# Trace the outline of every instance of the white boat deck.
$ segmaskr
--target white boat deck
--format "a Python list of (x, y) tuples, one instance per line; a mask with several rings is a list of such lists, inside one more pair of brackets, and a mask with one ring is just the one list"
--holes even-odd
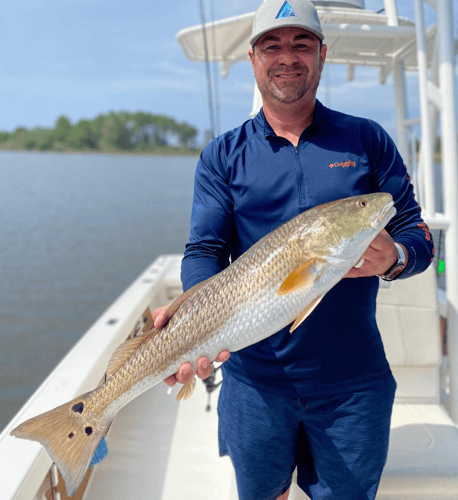
[(156, 500), (207, 499), (236, 499), (235, 484), (231, 465), (229, 459), (220, 459), (218, 455), (217, 436), (216, 397), (212, 398), (213, 405), (210, 412), (206, 412), (207, 396), (203, 383), (199, 383), (192, 397), (186, 401), (178, 403), (175, 398), (178, 391), (175, 387), (169, 396), (165, 385), (157, 386), (137, 398), (119, 413), (107, 437), (109, 452), (108, 457), (93, 470), (84, 499), (124, 499), (128, 498)]

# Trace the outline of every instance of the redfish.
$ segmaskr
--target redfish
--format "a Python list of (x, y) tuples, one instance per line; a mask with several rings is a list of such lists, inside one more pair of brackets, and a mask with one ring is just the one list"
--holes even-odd
[[(396, 212), (390, 193), (375, 193), (335, 201), (318, 206), (306, 211), (280, 226), (260, 240), (226, 269), (186, 292), (171, 306), (176, 312), (164, 328), (152, 330), (125, 342), (116, 350), (109, 364), (105, 382), (95, 389), (65, 404), (22, 423), (11, 432), (13, 436), (38, 441), (44, 446), (64, 478), (69, 496), (73, 495), (80, 484), (100, 442), (118, 411), (132, 399), (174, 373), (187, 360), (196, 367), (199, 356), (206, 356), (213, 361), (222, 350), (236, 351), (262, 340), (290, 324), (292, 332), (309, 316), (325, 294), (358, 262), (370, 243)], [(195, 383), (194, 377), (178, 394), (178, 399), (184, 399), (192, 393)]]

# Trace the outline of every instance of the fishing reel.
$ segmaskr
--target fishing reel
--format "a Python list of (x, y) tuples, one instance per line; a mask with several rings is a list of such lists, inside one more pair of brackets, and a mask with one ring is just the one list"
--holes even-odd
[(208, 396), (207, 404), (206, 409), (207, 412), (211, 411), (211, 396), (212, 392), (216, 390), (221, 384), (222, 380), (216, 382), (216, 376), (217, 372), (221, 369), (221, 365), (215, 367), (214, 363), (212, 363), (212, 371), (210, 376), (202, 381), (205, 385)]

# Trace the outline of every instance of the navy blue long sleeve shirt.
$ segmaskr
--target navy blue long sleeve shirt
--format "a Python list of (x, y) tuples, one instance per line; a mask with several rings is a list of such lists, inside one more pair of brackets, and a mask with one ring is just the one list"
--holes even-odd
[[(213, 140), (203, 151), (196, 170), (190, 237), (182, 263), (182, 282), (185, 290), (222, 270), (260, 239), (275, 228), (303, 211), (328, 201), (373, 192), (387, 192), (392, 194), (397, 212), (386, 228), (395, 241), (405, 245), (409, 254), (408, 264), (400, 279), (425, 271), (433, 257), (433, 244), (430, 233), (422, 219), (405, 166), (392, 140), (381, 126), (370, 120), (354, 117), (330, 110), (317, 101), (313, 122), (302, 134), (296, 148), (287, 140), (276, 135), (261, 111), (255, 118)], [(329, 291), (309, 318), (291, 335), (288, 327), (261, 342), (232, 354), (224, 367), (234, 376), (246, 383), (271, 392), (303, 397), (319, 394), (334, 394), (366, 387), (370, 383), (388, 376), (390, 372), (375, 319), (376, 299), (379, 283), (378, 277), (344, 279)]]

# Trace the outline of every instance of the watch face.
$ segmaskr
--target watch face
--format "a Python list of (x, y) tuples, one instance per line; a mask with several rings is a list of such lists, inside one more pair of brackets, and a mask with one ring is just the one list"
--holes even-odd
[(385, 278), (391, 280), (395, 279), (398, 275), (400, 275), (405, 268), (405, 266), (403, 263), (395, 266), (388, 275), (385, 276)]
[(393, 280), (402, 273), (406, 266), (405, 261), (405, 256), (404, 252), (402, 248), (399, 244), (395, 243), (395, 245), (398, 251), (398, 257), (397, 261), (381, 278), (386, 281), (391, 281)]

